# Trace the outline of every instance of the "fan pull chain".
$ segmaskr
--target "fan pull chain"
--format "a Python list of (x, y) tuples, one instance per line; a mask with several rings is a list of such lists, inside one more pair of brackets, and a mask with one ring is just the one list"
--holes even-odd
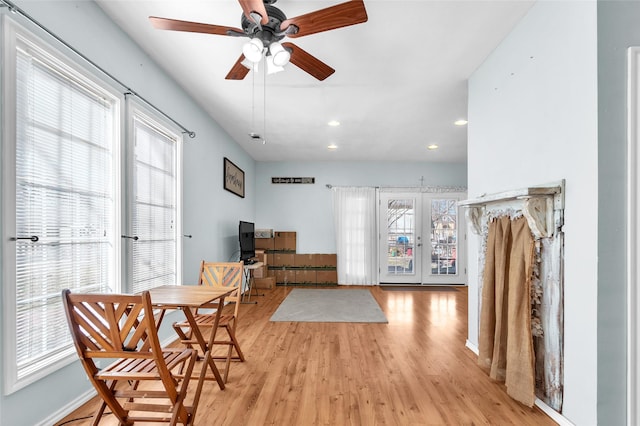
[(264, 78), (263, 87), (263, 138), (262, 143), (266, 145), (266, 79), (267, 73), (266, 60), (266, 56), (265, 58), (265, 65), (263, 71)]
[(252, 116), (251, 131), (252, 135), (255, 131), (255, 72), (256, 71), (252, 72)]

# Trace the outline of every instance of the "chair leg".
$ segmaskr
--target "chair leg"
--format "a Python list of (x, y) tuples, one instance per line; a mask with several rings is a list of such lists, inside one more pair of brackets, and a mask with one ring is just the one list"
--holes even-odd
[(118, 419), (120, 425), (131, 425), (134, 423), (128, 419), (129, 412), (123, 408), (121, 404), (114, 397), (114, 390), (117, 383), (115, 380), (107, 381), (95, 378), (91, 378), (92, 381), (99, 395), (103, 400), (103, 405), (96, 414), (100, 414), (100, 417), (94, 417), (94, 425), (98, 425), (105, 408), (104, 405), (109, 406), (113, 415)]
[(106, 408), (107, 404), (103, 401), (101, 405), (94, 415), (93, 419), (92, 426), (98, 426)]
[(179, 338), (187, 347), (191, 348), (192, 344), (188, 341), (191, 340), (191, 330), (189, 330), (189, 335), (186, 334), (178, 324), (179, 323), (175, 322), (172, 325), (175, 331)]
[(240, 346), (236, 338), (235, 333), (230, 327), (227, 330), (234, 348), (235, 348), (237, 354), (241, 362), (244, 362), (245, 360), (244, 356), (240, 348)]
[(180, 420), (186, 426), (194, 425), (195, 411), (199, 400), (194, 400), (193, 405), (190, 412), (184, 404), (186, 397), (188, 386), (193, 370), (197, 357), (197, 352), (193, 350), (193, 352), (188, 360), (184, 360), (179, 370), (183, 371), (186, 365), (186, 371), (181, 379), (183, 383), (180, 383), (180, 391), (174, 404), (174, 407), (172, 415), (171, 424), (176, 424)]
[[(94, 415), (93, 419), (92, 426), (98, 426), (102, 417), (107, 406), (107, 405), (104, 399), (103, 399), (101, 404), (99, 408)], [(115, 381), (107, 381), (109, 382), (105, 382), (105, 383), (112, 392), (114, 388), (116, 383)]]
[[(196, 412), (202, 389), (205, 379), (208, 367), (206, 364), (202, 366), (198, 379), (198, 383), (196, 389), (192, 406), (192, 421), (193, 423), (196, 415)], [(210, 354), (208, 350), (205, 354), (205, 359), (204, 363), (207, 363), (206, 359), (209, 357)]]

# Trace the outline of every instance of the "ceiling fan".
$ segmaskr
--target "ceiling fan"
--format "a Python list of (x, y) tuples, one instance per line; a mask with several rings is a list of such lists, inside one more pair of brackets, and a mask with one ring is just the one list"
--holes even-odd
[(289, 61), (317, 79), (322, 81), (336, 71), (331, 67), (291, 42), (279, 43), (284, 37), (295, 38), (366, 22), (368, 17), (362, 0), (353, 0), (288, 19), (284, 13), (273, 5), (277, 0), (238, 0), (243, 11), (241, 19), (241, 29), (232, 27), (162, 18), (153, 16), (149, 17), (153, 26), (158, 29), (202, 33), (236, 37), (247, 37), (251, 40), (243, 47), (243, 52), (225, 78), (229, 80), (243, 80), (252, 66), (245, 59), (257, 64), (265, 51), (267, 60), (280, 67)]

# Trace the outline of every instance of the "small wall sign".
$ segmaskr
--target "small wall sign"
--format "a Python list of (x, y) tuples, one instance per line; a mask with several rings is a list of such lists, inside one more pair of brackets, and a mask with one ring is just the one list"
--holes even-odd
[(315, 184), (315, 177), (272, 177), (272, 184)]
[(224, 165), (223, 169), (224, 173), (223, 179), (224, 185), (224, 189), (233, 193), (240, 197), (244, 198), (245, 194), (244, 181), (244, 172), (232, 162), (228, 158), (224, 157)]

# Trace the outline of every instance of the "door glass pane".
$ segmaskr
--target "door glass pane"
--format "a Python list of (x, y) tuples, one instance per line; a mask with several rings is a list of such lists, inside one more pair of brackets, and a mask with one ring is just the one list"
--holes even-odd
[(415, 199), (394, 199), (387, 202), (387, 240), (388, 274), (400, 274), (405, 275), (414, 274), (414, 255), (415, 233)]
[(114, 249), (113, 242), (114, 213), (113, 156), (115, 107), (95, 85), (88, 81), (79, 82), (62, 64), (51, 62), (46, 54), (26, 49), (17, 50), (16, 77), (15, 197), (15, 225), (17, 240), (15, 244), (16, 274), (15, 283), (15, 357), (18, 380), (72, 354), (72, 341), (65, 319), (60, 295), (63, 288), (75, 292), (106, 292), (113, 284)]
[(457, 200), (453, 199), (433, 199), (431, 202), (431, 273), (434, 275), (453, 275), (457, 274), (456, 262), (457, 258), (458, 240), (458, 233)]
[(175, 285), (179, 281), (177, 277), (177, 239), (176, 226), (177, 204), (177, 171), (176, 167), (177, 137), (167, 133), (140, 115), (134, 116), (134, 170), (135, 182), (132, 189), (134, 193), (132, 209), (131, 225), (132, 233), (140, 239), (133, 242), (131, 259), (132, 291), (139, 292), (162, 285)]

